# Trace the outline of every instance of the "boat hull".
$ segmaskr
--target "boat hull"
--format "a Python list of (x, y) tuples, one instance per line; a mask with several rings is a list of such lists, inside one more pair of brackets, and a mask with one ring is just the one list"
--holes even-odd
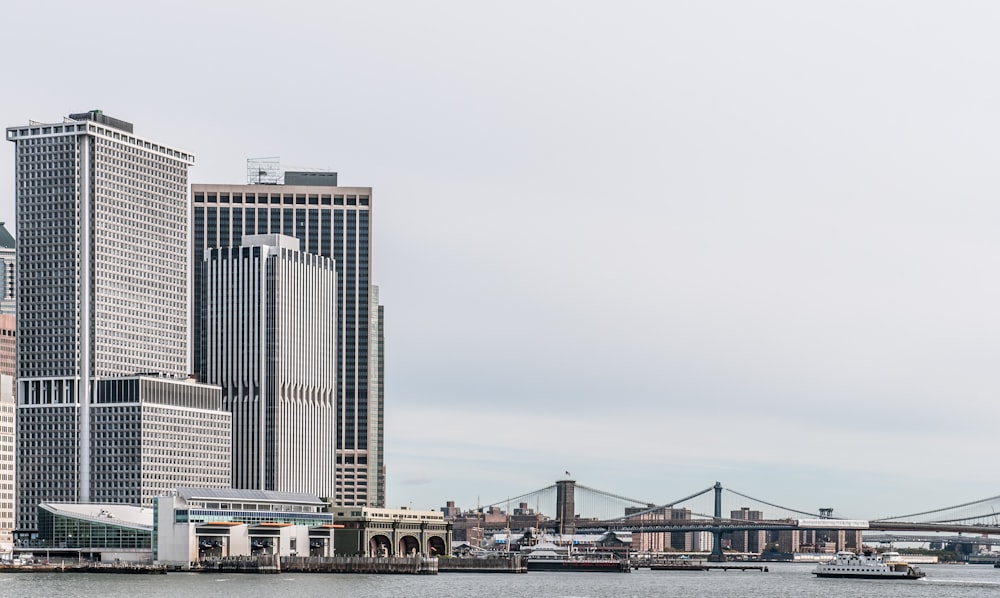
[(528, 559), (527, 564), (527, 568), (528, 572), (539, 571), (568, 571), (591, 572), (630, 572), (627, 562), (621, 561), (610, 561), (566, 560), (534, 560)]
[(909, 579), (914, 580), (924, 577), (924, 573), (916, 574), (902, 574), (850, 573), (819, 572), (813, 572), (817, 577), (826, 578), (842, 578), (865, 579), (881, 579), (890, 580)]

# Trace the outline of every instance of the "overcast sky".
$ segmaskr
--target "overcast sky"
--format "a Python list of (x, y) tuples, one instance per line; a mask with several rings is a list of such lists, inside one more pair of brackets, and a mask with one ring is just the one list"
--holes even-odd
[[(196, 154), (193, 183), (243, 183), (247, 157), (280, 156), (284, 167), (336, 169), (342, 184), (374, 187), (374, 276), (386, 308), (386, 457), (390, 506), (439, 507), (451, 498), (466, 508), (548, 486), (568, 470), (582, 484), (662, 504), (714, 484), (807, 511), (827, 506), (854, 517), (897, 515), (1000, 494), (995, 474), (1000, 311), (1000, 175), (1000, 4), (993, 2), (751, 2), (204, 2), (7, 2), (0, 9), (3, 125), (58, 121), (66, 114), (96, 108), (135, 124), (135, 133)], [(13, 143), (0, 158), (0, 219), (14, 222)]]

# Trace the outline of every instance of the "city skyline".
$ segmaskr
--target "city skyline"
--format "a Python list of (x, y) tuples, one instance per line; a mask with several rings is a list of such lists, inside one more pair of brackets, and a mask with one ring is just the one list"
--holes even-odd
[[(102, 30), (74, 47), (74, 60), (107, 66), (100, 76), (66, 67), (68, 42), (45, 48), (30, 27), (12, 27), (0, 43), (19, 93), (0, 98), (5, 127), (94, 107), (142, 126), (142, 135), (177, 142), (198, 156), (191, 182), (244, 184), (246, 158), (278, 155), (289, 170), (324, 168), (341, 172), (341, 185), (369, 185), (379, 193), (374, 260), (386, 312), (386, 506), (439, 507), (450, 499), (467, 508), (549, 484), (568, 469), (580, 481), (652, 501), (671, 500), (715, 481), (801, 509), (828, 506), (857, 517), (914, 512), (1000, 494), (991, 476), (992, 422), (1000, 415), (994, 365), (1000, 358), (999, 204), (995, 199), (1000, 85), (989, 77), (999, 52), (1000, 8), (988, 3), (885, 2), (814, 5), (787, 1), (692, 4), (511, 3), (491, 8), (454, 3), (310, 6), (220, 3), (218, 11), (182, 0), (168, 13), (108, 2), (5, 7), (9, 23), (44, 23), (54, 39), (72, 39), (82, 25)], [(12, 146), (0, 161), (0, 222), (14, 223)], [(272, 50), (252, 54), (220, 33), (270, 40)]]

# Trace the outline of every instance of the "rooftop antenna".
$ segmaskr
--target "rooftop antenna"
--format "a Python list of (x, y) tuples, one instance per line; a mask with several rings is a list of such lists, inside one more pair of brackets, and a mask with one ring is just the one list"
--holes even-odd
[(262, 158), (247, 158), (247, 184), (252, 185), (256, 184), (261, 185), (278, 185), (283, 183), (283, 179), (279, 157), (266, 157)]

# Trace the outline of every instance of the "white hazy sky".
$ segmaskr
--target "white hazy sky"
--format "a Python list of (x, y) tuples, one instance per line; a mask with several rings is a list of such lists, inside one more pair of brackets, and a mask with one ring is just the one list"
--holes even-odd
[[(195, 153), (192, 183), (244, 182), (247, 157), (280, 156), (284, 167), (334, 168), (343, 184), (374, 187), (374, 277), (386, 306), (386, 452), (389, 504), (437, 508), (452, 498), (465, 508), (547, 486), (569, 469), (580, 483), (655, 502), (677, 499), (716, 482), (791, 507), (811, 510), (825, 505), (856, 517), (902, 514), (996, 495), (1000, 282), (1000, 175), (1000, 3), (968, 1), (450, 2), (107, 2), (5, 2), (0, 9), (0, 114), (8, 126), (96, 108), (136, 124), (136, 133)], [(0, 220), (14, 221), (13, 144), (0, 157)]]

